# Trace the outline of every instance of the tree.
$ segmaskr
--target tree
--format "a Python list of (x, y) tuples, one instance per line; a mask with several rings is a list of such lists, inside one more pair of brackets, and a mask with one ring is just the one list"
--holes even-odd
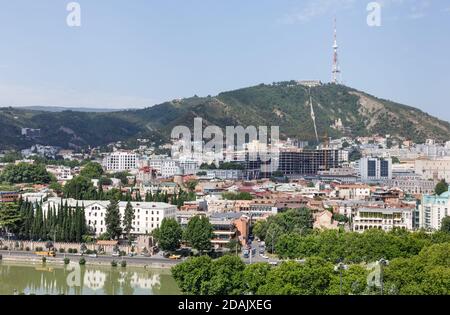
[(20, 183), (45, 184), (50, 183), (52, 179), (51, 175), (46, 171), (45, 165), (41, 164), (18, 163), (20, 164), (10, 164), (5, 167), (1, 175), (3, 181), (13, 184)]
[(88, 162), (83, 168), (80, 172), (80, 175), (85, 177), (91, 179), (95, 178), (98, 179), (102, 176), (104, 172), (102, 167), (99, 163), (93, 162)]
[(441, 231), (445, 232), (450, 233), (450, 216), (447, 216), (443, 218), (442, 221), (441, 227)]
[(173, 219), (164, 218), (161, 223), (160, 227), (154, 230), (153, 235), (158, 243), (159, 247), (164, 251), (175, 251), (180, 245), (180, 241), (182, 237), (182, 231), (181, 227), (177, 221)]
[(132, 206), (130, 201), (128, 201), (124, 213), (123, 226), (124, 224), (124, 230), (127, 235), (128, 240), (130, 240), (130, 234), (132, 229), (133, 221), (135, 218), (134, 210)]
[(445, 180), (442, 180), (436, 185), (435, 190), (436, 195), (440, 195), (448, 191), (448, 185)]
[(0, 204), (0, 228), (4, 229), (6, 233), (17, 230), (23, 220), (23, 218), (19, 212), (19, 210), (16, 205), (11, 203), (12, 204)]
[(66, 198), (83, 199), (87, 199), (95, 193), (95, 189), (90, 179), (83, 176), (76, 176), (64, 185), (64, 193)]
[(106, 210), (105, 219), (106, 231), (111, 238), (112, 239), (117, 239), (121, 236), (122, 232), (121, 224), (121, 220), (118, 201), (112, 199)]
[(201, 252), (208, 250), (210, 250), (211, 246), (211, 239), (213, 236), (213, 228), (209, 221), (207, 217), (193, 216), (190, 220), (185, 231), (185, 239), (190, 243), (193, 248), (198, 250)]
[(211, 277), (212, 259), (208, 256), (201, 256), (197, 257), (191, 258), (184, 262), (173, 267), (171, 271), (174, 278), (182, 292), (191, 295), (207, 295), (209, 292), (208, 288), (207, 283)]

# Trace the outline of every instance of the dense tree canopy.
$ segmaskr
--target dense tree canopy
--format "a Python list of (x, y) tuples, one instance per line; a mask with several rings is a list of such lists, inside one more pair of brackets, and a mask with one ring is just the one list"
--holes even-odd
[(23, 183), (42, 184), (46, 184), (52, 182), (52, 177), (46, 170), (45, 165), (41, 164), (20, 163), (16, 165), (12, 164), (7, 165), (1, 174), (1, 180), (11, 184)]
[(80, 173), (80, 175), (90, 179), (94, 179), (92, 178), (98, 179), (102, 176), (104, 172), (102, 167), (99, 163), (93, 162), (88, 162), (82, 169)]
[(175, 251), (180, 246), (180, 242), (182, 237), (182, 231), (181, 227), (178, 222), (174, 219), (164, 218), (161, 223), (160, 227), (156, 229), (152, 233), (158, 243), (159, 247), (164, 251)]
[(213, 235), (213, 228), (208, 218), (199, 216), (193, 216), (189, 221), (184, 235), (184, 239), (189, 242), (194, 249), (201, 251), (205, 251), (210, 250), (211, 246), (211, 239)]
[(448, 185), (445, 180), (442, 180), (436, 185), (435, 190), (436, 195), (440, 195), (445, 192), (448, 191)]

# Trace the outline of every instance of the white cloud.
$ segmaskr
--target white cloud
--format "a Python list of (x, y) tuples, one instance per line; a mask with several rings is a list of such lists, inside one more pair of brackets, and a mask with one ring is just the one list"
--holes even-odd
[[(300, 8), (293, 10), (293, 13), (287, 14), (279, 21), (287, 24), (302, 23), (306, 23), (316, 18), (324, 15), (354, 8), (358, 2), (355, 0), (309, 0), (304, 2), (305, 4)], [(383, 8), (397, 8), (400, 12), (403, 18), (417, 19), (425, 17), (431, 6), (431, 0), (373, 0), (373, 1), (380, 3)]]
[(308, 22), (317, 17), (322, 16), (331, 12), (336, 12), (343, 9), (347, 9), (353, 7), (357, 0), (311, 0), (305, 1), (306, 3), (301, 9), (297, 9), (293, 13), (285, 15), (280, 21), (287, 24), (304, 23)]
[(15, 106), (51, 106), (74, 107), (103, 108), (139, 108), (151, 106), (156, 103), (154, 100), (140, 97), (119, 95), (112, 95), (103, 93), (91, 92), (84, 92), (72, 90), (43, 87), (31, 87), (8, 84), (0, 84), (0, 107)]

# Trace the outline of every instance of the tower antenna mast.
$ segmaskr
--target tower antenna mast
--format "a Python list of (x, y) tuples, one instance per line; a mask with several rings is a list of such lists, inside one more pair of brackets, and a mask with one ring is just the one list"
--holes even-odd
[(337, 35), (337, 21), (335, 17), (334, 22), (334, 34), (333, 53), (333, 62), (332, 77), (332, 81), (335, 85), (340, 83), (340, 76), (341, 72), (339, 62), (338, 52)]

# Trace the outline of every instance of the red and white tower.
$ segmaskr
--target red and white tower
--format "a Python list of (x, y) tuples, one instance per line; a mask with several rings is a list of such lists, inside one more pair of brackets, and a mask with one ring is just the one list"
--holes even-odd
[(341, 76), (341, 72), (339, 62), (338, 53), (337, 34), (337, 26), (336, 17), (334, 20), (334, 35), (333, 54), (333, 62), (332, 77), (332, 81), (335, 85), (340, 83)]

